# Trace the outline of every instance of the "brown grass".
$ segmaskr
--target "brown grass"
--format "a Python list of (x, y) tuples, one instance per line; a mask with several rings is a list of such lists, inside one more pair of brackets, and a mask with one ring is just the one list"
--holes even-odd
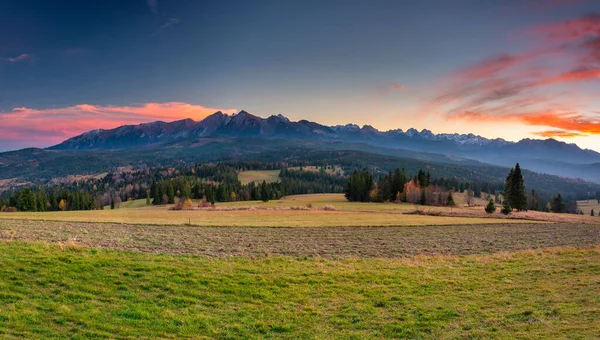
[(0, 239), (4, 240), (61, 242), (66, 246), (70, 244), (81, 246), (158, 253), (189, 254), (208, 256), (232, 256), (259, 257), (269, 255), (303, 256), (333, 258), (372, 257), (394, 258), (433, 255), (455, 256), (565, 246), (585, 246), (600, 244), (600, 226), (581, 224), (511, 224), (402, 227), (391, 227), (269, 228), (170, 226), (92, 223), (20, 221), (4, 220), (0, 224)]

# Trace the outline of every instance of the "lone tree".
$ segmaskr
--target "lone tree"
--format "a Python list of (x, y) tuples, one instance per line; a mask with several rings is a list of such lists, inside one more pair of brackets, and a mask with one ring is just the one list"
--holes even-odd
[(517, 209), (519, 211), (526, 210), (527, 206), (527, 197), (525, 191), (524, 181), (519, 163), (517, 163), (515, 168), (511, 169), (506, 179), (505, 184), (504, 200), (513, 208)]
[(486, 206), (485, 209), (486, 213), (491, 214), (495, 212), (496, 211), (496, 207), (494, 203), (494, 199), (490, 198), (489, 202)]

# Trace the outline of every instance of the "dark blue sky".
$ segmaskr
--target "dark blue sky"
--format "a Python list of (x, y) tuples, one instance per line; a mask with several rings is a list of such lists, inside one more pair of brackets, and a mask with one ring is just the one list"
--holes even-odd
[[(453, 132), (464, 125), (430, 112), (427, 122), (416, 118), (428, 104), (446, 91), (437, 87), (446, 76), (498, 56), (518, 54), (533, 49), (534, 43), (522, 33), (533, 27), (575, 20), (600, 9), (597, 1), (540, 0), (522, 1), (481, 0), (365, 1), (222, 1), (165, 0), (95, 1), (3, 0), (0, 5), (0, 114), (6, 117), (16, 108), (47, 111), (87, 104), (102, 107), (142, 106), (146, 103), (186, 103), (211, 108), (244, 109), (261, 116), (281, 113), (293, 119), (307, 119), (329, 124), (354, 123), (371, 124), (381, 129), (414, 127), (431, 129), (437, 132)], [(534, 127), (520, 124), (519, 136), (494, 134), (511, 139), (525, 137)], [(0, 137), (0, 149), (17, 139)], [(483, 128), (489, 136), (495, 130)]]

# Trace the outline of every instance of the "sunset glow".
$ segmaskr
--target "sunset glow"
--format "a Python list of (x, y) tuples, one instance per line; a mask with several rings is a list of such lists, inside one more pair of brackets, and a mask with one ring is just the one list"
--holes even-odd
[[(448, 17), (437, 18), (434, 10), (425, 5), (386, 7), (379, 4), (348, 7), (346, 20), (335, 19), (337, 8), (330, 4), (262, 7), (261, 14), (246, 5), (235, 6), (231, 15), (256, 19), (262, 23), (242, 29), (236, 24), (223, 31), (212, 31), (213, 21), (196, 19), (210, 14), (211, 20), (223, 21), (221, 8), (195, 3), (182, 6), (162, 1), (151, 1), (125, 5), (118, 10), (131, 15), (115, 16), (112, 8), (98, 14), (78, 5), (56, 22), (42, 23), (35, 20), (37, 12), (19, 19), (4, 17), (1, 24), (11, 28), (12, 36), (0, 38), (3, 48), (0, 55), (0, 150), (49, 146), (89, 130), (161, 120), (172, 121), (187, 118), (198, 120), (217, 111), (234, 113), (242, 109), (262, 117), (280, 113), (295, 121), (305, 119), (327, 125), (349, 124), (371, 125), (381, 130), (417, 128), (440, 133), (472, 133), (515, 141), (525, 138), (555, 138), (600, 151), (600, 9), (594, 1), (537, 0), (526, 4), (519, 1), (495, 2), (469, 9), (442, 3), (437, 8), (455, 11), (465, 22), (457, 22)], [(114, 27), (138, 27), (121, 35), (118, 44), (112, 44), (111, 29), (104, 24), (106, 18), (115, 18)], [(66, 39), (45, 37), (43, 24), (54, 29)], [(89, 24), (81, 28), (78, 19), (87, 15)], [(272, 22), (260, 21), (261, 16), (272, 18)], [(43, 2), (35, 11), (45, 12)], [(533, 7), (544, 10), (530, 15)], [(26, 27), (36, 27), (25, 36)], [(472, 32), (473, 24), (482, 29)], [(503, 20), (486, 20), (494, 16)], [(425, 27), (424, 22), (436, 23)]]

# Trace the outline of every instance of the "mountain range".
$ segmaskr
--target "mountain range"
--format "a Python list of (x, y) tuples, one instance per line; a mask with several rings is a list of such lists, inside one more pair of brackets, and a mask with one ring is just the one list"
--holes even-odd
[(525, 168), (533, 171), (600, 182), (600, 153), (590, 150), (580, 148), (575, 144), (570, 144), (550, 139), (543, 140), (529, 139), (513, 142), (498, 138), (490, 139), (472, 134), (435, 134), (425, 129), (421, 131), (414, 129), (380, 131), (369, 125), (361, 127), (354, 124), (327, 126), (305, 120), (292, 121), (282, 115), (274, 115), (267, 118), (262, 118), (243, 111), (232, 115), (217, 112), (200, 121), (188, 119), (171, 122), (160, 121), (135, 125), (127, 125), (107, 130), (93, 130), (67, 140), (47, 149), (52, 150), (121, 150), (189, 139), (246, 138), (267, 140), (310, 141), (346, 143), (379, 147), (394, 150), (404, 150), (470, 159), (494, 165), (513, 166), (517, 161)]

